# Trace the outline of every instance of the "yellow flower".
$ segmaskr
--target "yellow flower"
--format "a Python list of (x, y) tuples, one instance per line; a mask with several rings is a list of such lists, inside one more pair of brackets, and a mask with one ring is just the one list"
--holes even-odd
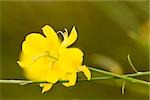
[[(66, 83), (62, 83), (63, 85), (67, 87), (75, 85), (77, 76), (77, 72), (78, 72), (82, 71), (89, 81), (91, 77), (91, 74), (88, 68), (84, 65), (82, 65), (83, 57), (83, 53), (80, 49), (76, 48), (73, 48), (67, 47), (71, 45), (76, 41), (77, 37), (77, 32), (75, 28), (76, 27), (73, 27), (69, 36), (68, 35), (68, 30), (67, 32), (66, 28), (64, 33), (60, 31), (56, 33), (53, 28), (48, 25), (45, 25), (42, 29), (44, 36), (38, 33), (32, 33), (26, 36), (25, 41), (23, 41), (22, 46), (22, 50), (21, 54), (20, 59), (18, 63), (23, 69), (27, 78), (34, 81), (45, 81), (50, 83), (40, 83), (41, 88), (43, 86), (42, 93), (47, 91), (59, 80), (68, 80), (68, 82)], [(59, 34), (60, 32), (63, 37), (63, 41), (60, 41), (57, 34)]]

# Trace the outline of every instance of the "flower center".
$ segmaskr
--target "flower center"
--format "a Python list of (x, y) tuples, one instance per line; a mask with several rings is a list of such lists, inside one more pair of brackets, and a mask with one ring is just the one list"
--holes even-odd
[(45, 57), (49, 57), (55, 60), (58, 60), (58, 57), (55, 57), (51, 55), (50, 54), (47, 50), (45, 53)]
[(40, 54), (32, 59), (34, 62), (36, 61), (42, 57), (50, 57), (52, 59), (57, 61), (58, 59), (58, 58), (51, 55), (50, 54), (48, 51), (43, 52), (45, 53)]

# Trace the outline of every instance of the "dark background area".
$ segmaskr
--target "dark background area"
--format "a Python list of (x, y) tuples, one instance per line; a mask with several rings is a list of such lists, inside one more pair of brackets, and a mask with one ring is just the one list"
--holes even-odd
[[(148, 46), (149, 44), (148, 33), (149, 35), (147, 26), (149, 22), (148, 10), (149, 4), (149, 0), (143, 1), (78, 1), (0, 1), (0, 19), (1, 28), (0, 35), (1, 40), (0, 43), (0, 52), (1, 50), (0, 59), (1, 59), (0, 66), (0, 79), (23, 79), (25, 78), (23, 74), (22, 69), (18, 66), (16, 62), (19, 58), (19, 56), (21, 49), (21, 44), (27, 34), (34, 32), (42, 33), (41, 28), (46, 24), (51, 25), (56, 31), (61, 30), (63, 31), (66, 27), (69, 32), (74, 25), (78, 32), (78, 39), (73, 46), (78, 47), (85, 53), (84, 60), (84, 64), (91, 66), (94, 66), (98, 68), (104, 69), (106, 68), (100, 66), (102, 65), (108, 66), (107, 70), (122, 74), (129, 73), (134, 73), (126, 58), (129, 53), (136, 68), (139, 71), (145, 71), (149, 70), (149, 59)], [(123, 81), (115, 79), (111, 79), (109, 80), (104, 80), (85, 82), (79, 82), (73, 87), (66, 88), (60, 83), (55, 85), (50, 91), (44, 94), (41, 94), (41, 90), (38, 85), (32, 84), (21, 86), (17, 84), (0, 84), (0, 88), (1, 100), (48, 100), (59, 99), (64, 100), (68, 99), (75, 100), (87, 99), (94, 100), (92, 99), (105, 100), (148, 100), (149, 94), (149, 87), (138, 84), (133, 84), (127, 82), (124, 95), (121, 94), (121, 88)], [(99, 74), (92, 72), (92, 77), (100, 75)], [(138, 77), (141, 79), (148, 80), (148, 77)], [(80, 73), (79, 77), (83, 75)]]

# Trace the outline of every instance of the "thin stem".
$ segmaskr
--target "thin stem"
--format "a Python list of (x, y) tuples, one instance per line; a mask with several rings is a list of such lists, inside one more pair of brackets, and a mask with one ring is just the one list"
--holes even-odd
[[(143, 76), (150, 75), (150, 71), (146, 71), (148, 72), (140, 72), (132, 74), (126, 74), (122, 76), (132, 77)], [(109, 79), (116, 78), (112, 76), (106, 76), (104, 77), (97, 77), (89, 79), (91, 80), (100, 80)], [(81, 79), (78, 79), (79, 82)], [(82, 78), (82, 80), (83, 80), (83, 79)]]
[(132, 62), (131, 59), (130, 55), (128, 54), (127, 58), (130, 65), (135, 72), (138, 73), (138, 72)]
[[(45, 81), (37, 81), (23, 80), (0, 80), (0, 83), (15, 84), (17, 84), (24, 85), (34, 83), (49, 83)], [(61, 80), (63, 81), (58, 81), (64, 83), (69, 81), (67, 80)]]
[[(90, 67), (88, 67), (89, 69), (94, 71), (102, 73), (106, 75), (118, 78), (123, 79), (129, 81), (133, 83), (138, 83), (146, 85), (149, 85), (150, 87), (150, 82), (148, 82), (141, 80), (130, 77), (129, 76), (131, 75), (125, 76), (127, 75), (121, 75), (110, 72), (102, 70), (96, 68)], [(140, 72), (136, 73), (139, 74), (137, 73), (141, 74), (139, 73), (145, 73), (143, 72), (138, 73)], [(135, 73), (134, 76), (137, 76)], [(149, 73), (149, 72), (148, 71), (148, 73)]]
[[(33, 83), (33, 81), (25, 80), (0, 80), (0, 83), (5, 83), (12, 84), (16, 84), (29, 83), (27, 84), (32, 83)], [(36, 83), (35, 81), (34, 83)]]
[[(8, 83), (13, 84), (18, 84), (22, 85), (34, 83), (36, 84), (37, 83), (49, 83), (47, 82), (36, 81), (24, 80), (0, 80), (0, 83), (5, 83), (10, 84)], [(141, 76), (150, 75), (150, 74), (149, 70), (148, 72), (140, 72), (132, 74), (121, 75), (121, 76), (132, 77)], [(101, 77), (97, 77), (91, 78), (91, 81), (98, 80), (102, 80), (115, 78), (116, 76), (109, 75), (110, 76)], [(62, 80), (58, 81), (60, 83), (64, 83), (69, 81), (67, 80)], [(76, 81), (88, 81), (85, 79), (79, 79)], [(104, 72), (105, 72), (105, 74), (108, 75), (107, 73), (111, 73), (111, 74), (113, 73), (104, 71), (103, 72), (101, 70), (102, 74)], [(97, 68), (96, 70), (98, 70)]]
[(139, 76), (143, 76), (150, 75), (150, 71), (145, 71), (147, 72), (139, 72), (131, 74), (127, 74), (124, 76), (134, 77)]
[(124, 82), (121, 89), (122, 94), (126, 93), (125, 92), (125, 89), (126, 81), (124, 81)]

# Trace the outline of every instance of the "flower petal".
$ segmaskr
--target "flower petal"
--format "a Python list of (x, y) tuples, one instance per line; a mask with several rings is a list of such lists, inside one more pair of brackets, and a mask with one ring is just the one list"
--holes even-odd
[(52, 88), (53, 84), (45, 83), (40, 83), (40, 87), (43, 87), (42, 92), (43, 93), (48, 91)]
[(60, 76), (61, 72), (60, 73), (59, 69), (55, 68), (55, 66), (53, 66), (49, 71), (48, 75), (47, 73), (46, 81), (54, 84), (55, 83), (57, 82)]
[(76, 48), (68, 48), (64, 54), (66, 55), (64, 56), (66, 56), (73, 62), (71, 63), (77, 64), (81, 64), (83, 60), (83, 55), (84, 55), (82, 51), (80, 49)]
[(67, 47), (74, 43), (76, 41), (77, 37), (77, 32), (75, 28), (75, 25), (72, 29), (71, 33), (70, 34), (68, 38), (67, 36), (66, 40), (65, 38), (61, 45), (65, 47)]
[(49, 50), (49, 47), (45, 37), (40, 34), (34, 33), (27, 35), (25, 40), (22, 45), (22, 50), (23, 54), (27, 56), (32, 59), (32, 57), (36, 56), (43, 53), (48, 50)]
[(56, 32), (54, 30), (51, 26), (47, 25), (45, 25), (42, 29), (45, 36), (50, 40), (51, 40), (52, 43), (56, 45), (54, 46), (59, 46), (60, 44), (59, 39)]
[(59, 53), (59, 57), (58, 62), (59, 67), (64, 71), (68, 72), (72, 72), (77, 69), (82, 62), (83, 60), (83, 54), (81, 50), (77, 48), (62, 48)]
[(76, 80), (77, 76), (76, 73), (72, 73), (71, 75), (67, 75), (64, 79), (65, 80), (69, 80), (69, 82), (67, 83), (62, 83), (63, 85), (67, 87), (72, 86), (74, 86), (76, 84)]
[(82, 63), (83, 59), (83, 55), (84, 55), (82, 51), (80, 49), (76, 48), (61, 48), (61, 50), (59, 50), (60, 59), (62, 56), (62, 59), (66, 59), (70, 60), (73, 64), (78, 64)]
[(19, 66), (23, 68), (23, 67), (27, 66), (27, 65), (20, 61), (18, 61), (16, 62), (20, 65)]
[(80, 71), (82, 71), (87, 78), (87, 80), (90, 80), (91, 78), (91, 73), (89, 69), (84, 65), (80, 67)]
[(60, 69), (64, 72), (70, 72), (74, 71), (75, 67), (71, 62), (70, 60), (65, 57), (60, 57), (57, 63)]
[[(48, 80), (47, 77), (49, 74), (53, 73), (53, 69), (52, 71), (53, 65), (53, 61), (55, 60), (48, 58), (50, 57), (40, 57), (42, 58), (36, 60), (36, 61), (31, 62), (33, 63), (29, 63), (25, 61), (24, 62), (22, 61), (18, 61), (18, 64), (24, 69), (25, 75), (28, 79), (36, 81), (49, 81), (54, 82), (54, 80)], [(53, 77), (52, 74), (51, 77)]]

